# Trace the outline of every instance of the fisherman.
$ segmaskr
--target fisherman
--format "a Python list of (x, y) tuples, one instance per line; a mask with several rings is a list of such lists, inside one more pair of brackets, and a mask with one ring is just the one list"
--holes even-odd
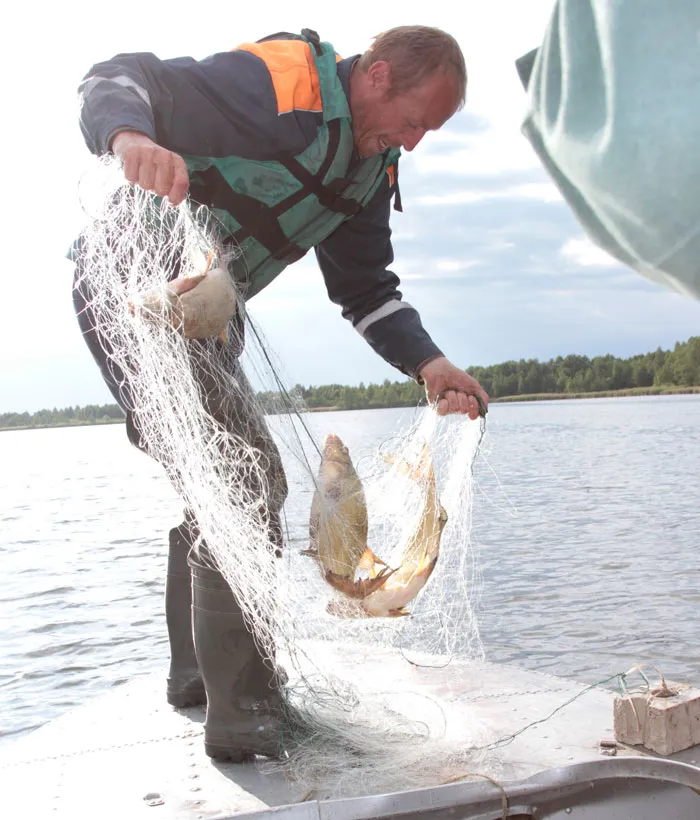
[(698, 48), (700, 5), (682, 0), (646, 0), (642, 3), (613, 0), (559, 0), (555, 5), (541, 46), (517, 60), (517, 69), (528, 92), (528, 110), (522, 130), (592, 242), (624, 264), (652, 280), (687, 295), (700, 299), (700, 232), (698, 228), (697, 203), (700, 172), (697, 147), (700, 136), (700, 114), (694, 100), (700, 84), (700, 52)]
[[(424, 384), (429, 401), (439, 399), (438, 413), (464, 413), (474, 420), (489, 400), (477, 381), (448, 360), (423, 328), (417, 311), (401, 298), (398, 277), (387, 268), (393, 261), (389, 222), (391, 200), (399, 211), (398, 162), (401, 149), (412, 151), (429, 131), (437, 130), (465, 103), (466, 71), (463, 56), (455, 38), (435, 28), (410, 26), (391, 29), (378, 36), (366, 53), (343, 59), (313, 31), (274, 35), (198, 61), (188, 58), (161, 60), (149, 53), (120, 55), (91, 69), (81, 85), (81, 127), (90, 151), (98, 155), (113, 153), (122, 163), (127, 180), (178, 205), (187, 197), (210, 208), (227, 231), (222, 238), (244, 251), (228, 268), (242, 296), (248, 300), (313, 247), (331, 300), (379, 355), (403, 373)], [(165, 606), (172, 657), (166, 696), (176, 708), (207, 702), (205, 749), (211, 757), (240, 761), (253, 754), (277, 755), (283, 734), (280, 689), (245, 626), (239, 606), (224, 579), (191, 550), (197, 535), (196, 522), (190, 517), (171, 531)], [(280, 511), (288, 491), (280, 457), (262, 418), (212, 384), (193, 344), (190, 351), (207, 409), (229, 429), (255, 445), (269, 460), (271, 539), (281, 549)], [(143, 446), (132, 414), (127, 380), (111, 358), (109, 340), (102, 337), (90, 309), (89, 282), (84, 281), (78, 240), (74, 302), (83, 334), (116, 400), (125, 410), (130, 441)], [(225, 351), (237, 380), (244, 385), (234, 336)]]

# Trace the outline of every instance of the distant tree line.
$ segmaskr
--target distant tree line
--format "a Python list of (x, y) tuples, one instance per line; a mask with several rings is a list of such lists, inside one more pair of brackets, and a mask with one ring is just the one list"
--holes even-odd
[[(529, 395), (576, 394), (614, 391), (638, 388), (669, 387), (687, 387), (700, 385), (700, 337), (693, 337), (683, 343), (676, 343), (672, 352), (658, 348), (655, 352), (637, 355), (624, 359), (609, 355), (594, 357), (571, 355), (541, 362), (536, 359), (509, 361), (485, 367), (474, 366), (467, 369), (481, 384), (492, 399)], [(290, 393), (293, 402), (311, 409), (331, 407), (344, 410), (415, 406), (424, 400), (424, 389), (414, 381), (392, 382), (386, 380), (380, 385), (374, 384), (351, 387), (337, 384), (307, 387), (296, 385)], [(267, 410), (273, 413), (280, 398), (278, 394), (259, 394)]]
[[(687, 342), (676, 343), (672, 351), (658, 350), (624, 359), (609, 355), (590, 358), (586, 356), (570, 355), (540, 363), (537, 359), (510, 361), (491, 366), (467, 368), (493, 399), (532, 395), (580, 394), (615, 391), (638, 388), (690, 387), (700, 385), (700, 337), (691, 337)], [(315, 409), (326, 408), (345, 410), (417, 406), (425, 399), (424, 388), (412, 380), (392, 382), (386, 379), (382, 384), (372, 384), (353, 387), (336, 384), (306, 387), (297, 385), (283, 397), (278, 393), (264, 392), (257, 394), (266, 412), (272, 413), (292, 407)], [(108, 423), (123, 420), (124, 414), (116, 404), (112, 404), (37, 411), (33, 413), (0, 413), (0, 428), (24, 428), (84, 424)]]
[(55, 426), (91, 425), (101, 423), (111, 423), (124, 420), (124, 414), (119, 406), (115, 404), (107, 404), (105, 405), (88, 405), (84, 407), (77, 406), (60, 409), (44, 409), (32, 414), (27, 412), (19, 413), (13, 412), (0, 414), (0, 428), (25, 428)]
[(381, 384), (370, 384), (366, 386), (362, 383), (356, 387), (333, 384), (307, 388), (297, 384), (286, 397), (276, 393), (259, 393), (258, 397), (266, 413), (274, 413), (287, 410), (291, 407), (314, 409), (331, 408), (344, 410), (389, 408), (394, 407), (409, 407), (418, 405), (425, 396), (424, 388), (413, 380), (401, 382), (393, 382), (386, 380)]
[(584, 393), (621, 390), (633, 388), (700, 385), (700, 337), (692, 337), (685, 343), (676, 343), (672, 351), (663, 351), (660, 347), (654, 352), (622, 359), (609, 355), (590, 358), (586, 356), (570, 355), (541, 363), (534, 359), (507, 362), (487, 367), (474, 367), (467, 370), (478, 380), (489, 395), (494, 398), (532, 394)]

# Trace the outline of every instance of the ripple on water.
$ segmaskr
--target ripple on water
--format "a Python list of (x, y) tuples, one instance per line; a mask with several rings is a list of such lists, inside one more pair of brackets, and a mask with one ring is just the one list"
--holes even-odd
[[(697, 425), (699, 397), (494, 405), (489, 413), (483, 451), (489, 460), (476, 463), (472, 537), (483, 579), (483, 592), (477, 606), (488, 660), (509, 663), (592, 683), (641, 663), (657, 665), (669, 678), (700, 681), (698, 635), (700, 511), (695, 494), (700, 447)], [(98, 693), (168, 664), (168, 648), (163, 611), (168, 529), (182, 520), (182, 505), (158, 467), (127, 444), (121, 426), (31, 431), (0, 435), (0, 497), (5, 499), (0, 550), (4, 572), (0, 604), (0, 688), (3, 694), (2, 739), (23, 734)], [(322, 434), (336, 428), (356, 453), (368, 453), (395, 432), (403, 410), (313, 415), (313, 429)], [(286, 510), (292, 550), (306, 543), (311, 486), (292, 459), (286, 459), (291, 491)]]

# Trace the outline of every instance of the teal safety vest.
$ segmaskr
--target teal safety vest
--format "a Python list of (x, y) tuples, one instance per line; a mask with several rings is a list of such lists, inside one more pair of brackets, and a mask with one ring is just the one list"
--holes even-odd
[(350, 108), (336, 69), (336, 54), (331, 44), (320, 41), (315, 33), (305, 29), (301, 36), (287, 35), (309, 43), (318, 75), (323, 109), (323, 122), (313, 143), (299, 155), (282, 155), (274, 161), (255, 161), (236, 156), (219, 157), (183, 156), (190, 175), (190, 193), (193, 200), (209, 207), (224, 230), (224, 241), (240, 247), (242, 254), (229, 263), (229, 270), (246, 299), (261, 291), (286, 267), (299, 259), (362, 209), (376, 192), (387, 170), (397, 162), (401, 150), (393, 149), (361, 161), (349, 172), (354, 146)]

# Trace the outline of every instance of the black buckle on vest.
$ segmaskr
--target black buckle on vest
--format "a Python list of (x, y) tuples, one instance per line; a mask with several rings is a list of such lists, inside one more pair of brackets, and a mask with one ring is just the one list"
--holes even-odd
[(280, 157), (279, 161), (303, 186), (307, 193), (315, 195), (323, 207), (336, 213), (340, 213), (346, 216), (353, 216), (359, 213), (363, 207), (354, 199), (346, 198), (341, 195), (341, 191), (345, 190), (351, 181), (343, 178), (337, 178), (326, 184), (317, 176), (308, 171), (300, 162), (293, 157)]

